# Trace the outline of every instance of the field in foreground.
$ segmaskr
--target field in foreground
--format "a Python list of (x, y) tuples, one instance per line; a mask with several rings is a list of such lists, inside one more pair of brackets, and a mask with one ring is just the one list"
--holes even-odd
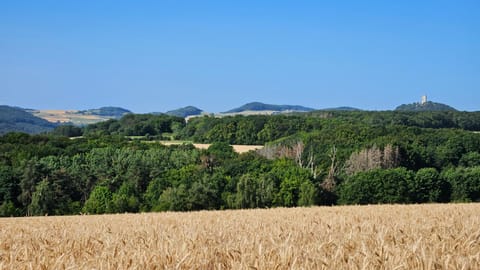
[(0, 269), (234, 269), (480, 269), (480, 204), (451, 204), (447, 205), (369, 206), (325, 207), (282, 209), (197, 212), (187, 213), (133, 214), (96, 216), (13, 218), (0, 219)]

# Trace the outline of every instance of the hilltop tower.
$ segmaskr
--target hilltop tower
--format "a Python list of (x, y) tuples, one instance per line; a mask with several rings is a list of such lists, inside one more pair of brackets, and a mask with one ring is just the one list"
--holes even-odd
[(421, 104), (423, 105), (427, 103), (427, 95), (423, 95), (421, 99)]

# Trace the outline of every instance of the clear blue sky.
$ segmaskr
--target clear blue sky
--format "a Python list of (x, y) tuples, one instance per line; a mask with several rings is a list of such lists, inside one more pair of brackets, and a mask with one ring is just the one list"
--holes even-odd
[(164, 111), (192, 104), (210, 112), (224, 111), (251, 101), (279, 104), (296, 104), (318, 108), (349, 106), (373, 110), (390, 110), (401, 104), (419, 101), (421, 95), (427, 94), (430, 100), (449, 104), (461, 110), (480, 110), (480, 1), (444, 0), (418, 1), (249, 1), (183, 1), (179, 0), (137, 1), (106, 0), (58, 1), (45, 0), (39, 1), (5, 0), (0, 2), (0, 104), (42, 109), (86, 109), (104, 106), (120, 106), (138, 112)]

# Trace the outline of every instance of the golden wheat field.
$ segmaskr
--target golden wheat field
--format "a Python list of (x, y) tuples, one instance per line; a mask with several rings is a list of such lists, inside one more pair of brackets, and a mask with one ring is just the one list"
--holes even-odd
[(0, 219), (0, 269), (7, 269), (480, 269), (480, 204), (400, 205), (327, 207), (225, 211), (210, 211), (183, 213), (126, 214), (119, 215), (11, 218)]

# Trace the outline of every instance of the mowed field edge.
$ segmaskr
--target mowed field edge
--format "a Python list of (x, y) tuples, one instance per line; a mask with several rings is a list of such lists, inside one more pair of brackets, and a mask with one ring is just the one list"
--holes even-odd
[(247, 210), (209, 211), (181, 213), (168, 212), (163, 213), (125, 214), (93, 216), (74, 216), (7, 218), (0, 219), (0, 269), (480, 269), (480, 204), (464, 204), (390, 205), (263, 209)]
[[(261, 145), (231, 145), (234, 151), (241, 154), (241, 153), (245, 153), (250, 151), (254, 151), (262, 149), (265, 146)], [(181, 145), (186, 143), (190, 143), (192, 142), (178, 141), (151, 141), (154, 142), (158, 142), (162, 144), (167, 146), (176, 145)], [(192, 143), (193, 146), (198, 149), (208, 149), (211, 145), (212, 144)]]

